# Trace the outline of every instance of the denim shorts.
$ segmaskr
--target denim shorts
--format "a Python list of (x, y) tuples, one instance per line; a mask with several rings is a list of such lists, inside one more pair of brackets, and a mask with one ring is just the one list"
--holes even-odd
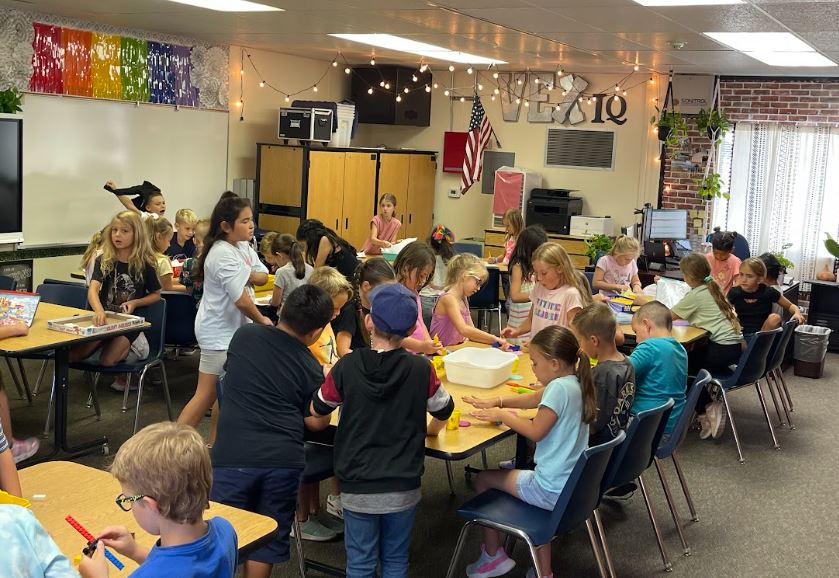
[(518, 475), (516, 481), (516, 492), (518, 498), (527, 503), (549, 511), (553, 510), (560, 494), (556, 492), (547, 491), (540, 486), (536, 480), (535, 471), (531, 470), (518, 470)]

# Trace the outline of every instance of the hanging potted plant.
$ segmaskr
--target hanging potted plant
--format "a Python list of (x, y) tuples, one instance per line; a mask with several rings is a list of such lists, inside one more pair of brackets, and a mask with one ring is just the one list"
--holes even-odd
[(694, 181), (698, 186), (697, 194), (702, 198), (711, 199), (720, 197), (729, 200), (730, 196), (728, 192), (722, 192), (722, 183), (719, 173), (711, 172), (706, 176)]
[(22, 94), (15, 88), (13, 87), (0, 91), (0, 114), (14, 114), (22, 111), (21, 105), (22, 99)]
[(672, 148), (678, 145), (682, 140), (687, 138), (688, 127), (686, 122), (680, 113), (666, 110), (660, 111), (656, 106), (657, 115), (653, 115), (650, 120), (650, 124), (656, 126), (659, 141), (664, 142), (667, 146)]
[(725, 113), (715, 108), (709, 111), (701, 109), (697, 116), (697, 125), (700, 131), (704, 130), (707, 132), (709, 139), (715, 143), (721, 141), (730, 128), (730, 122)]

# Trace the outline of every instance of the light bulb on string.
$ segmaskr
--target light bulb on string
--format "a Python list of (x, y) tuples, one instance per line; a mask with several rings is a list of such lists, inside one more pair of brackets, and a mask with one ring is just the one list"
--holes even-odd
[(391, 89), (390, 88), (390, 86), (389, 82), (385, 82), (384, 88), (387, 90)]
[(626, 96), (627, 95), (627, 91), (625, 89), (622, 93), (623, 96)]
[(563, 69), (560, 67), (557, 72), (557, 76), (562, 76), (563, 72)]
[(649, 80), (650, 85), (651, 84), (654, 84), (655, 82), (654, 78), (651, 77)]
[(617, 83), (615, 86), (615, 90), (616, 92), (620, 92), (620, 87)]
[(436, 81), (433, 85), (433, 88), (437, 89), (438, 87), (439, 89), (439, 85)]
[(243, 106), (243, 102), (244, 101), (240, 100), (236, 102), (236, 106), (240, 108)]
[(634, 71), (639, 71), (640, 68), (638, 64), (635, 64), (633, 68)]
[(587, 101), (590, 106), (593, 102), (593, 100), (590, 96), (588, 100), (589, 101)]
[(613, 97), (613, 101), (617, 102), (618, 100), (619, 102), (619, 97), (620, 96), (616, 95)]
[(493, 79), (498, 79), (499, 75), (499, 73), (494, 71), (492, 75)]
[(494, 94), (500, 94), (500, 90), (497, 88), (496, 88), (493, 90)]
[(444, 91), (444, 96), (448, 96), (447, 97), (450, 95), (450, 91), (448, 89)]
[(567, 95), (567, 91), (563, 90), (562, 93), (562, 95), (563, 97)]
[(318, 91), (318, 87), (319, 86), (315, 85), (313, 87), (313, 92), (317, 93)]
[(264, 81), (260, 81), (259, 86), (260, 88), (264, 88), (265, 84), (265, 82)]
[(373, 94), (374, 90), (372, 87), (370, 88), (368, 88), (367, 93), (371, 95)]
[(521, 78), (518, 78), (516, 82), (517, 82), (517, 85), (522, 85), (523, 81), (522, 82)]
[(420, 72), (423, 73), (428, 69), (428, 65), (426, 64), (422, 64), (420, 67)]
[(495, 95), (492, 95), (491, 98), (492, 101), (495, 101)]
[(370, 63), (371, 66), (375, 66), (376, 62), (374, 58), (371, 58)]
[(459, 100), (461, 103), (465, 102), (465, 97), (461, 96)]
[(455, 67), (452, 65), (451, 64), (448, 68), (448, 69), (450, 72), (454, 72), (455, 71)]
[(529, 107), (529, 101), (527, 100), (524, 101), (524, 106), (527, 107)]
[(395, 102), (401, 102), (402, 100), (402, 99), (401, 95), (397, 95), (395, 100), (397, 101)]
[(348, 67), (347, 66), (344, 70), (345, 74), (351, 74), (351, 69)]
[(535, 84), (539, 84), (540, 80), (539, 77), (534, 77), (534, 82)]
[(425, 92), (430, 93), (431, 91), (431, 87), (428, 85), (426, 85), (425, 88)]
[(521, 99), (517, 97), (516, 100), (516, 104), (521, 104)]
[(385, 86), (385, 81), (383, 80), (379, 83), (380, 87), (384, 88)]
[(418, 80), (418, 76), (417, 78), (416, 74), (413, 74), (412, 76), (412, 80), (413, 82), (417, 82)]
[(473, 75), (473, 71), (472, 67), (468, 67), (467, 70), (467, 74), (471, 75), (472, 73)]
[(407, 94), (409, 93), (409, 88), (407, 87), (406, 86), (403, 90), (404, 93)]
[(240, 69), (240, 75), (244, 75), (245, 73), (244, 69)]
[(331, 63), (333, 67), (337, 67), (338, 65), (338, 64), (337, 60), (333, 60), (332, 63)]
[(479, 91), (482, 91), (483, 89), (483, 85), (479, 83), (477, 86)]
[(584, 99), (582, 96), (578, 98), (578, 102), (582, 103)]

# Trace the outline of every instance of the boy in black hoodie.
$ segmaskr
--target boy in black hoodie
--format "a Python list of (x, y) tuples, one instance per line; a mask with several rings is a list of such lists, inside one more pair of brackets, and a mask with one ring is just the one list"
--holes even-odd
[[(386, 284), (375, 289), (371, 296), (371, 312), (365, 321), (372, 337), (371, 349), (358, 349), (340, 359), (312, 400), (312, 414), (328, 421), (330, 413), (340, 405), (344, 405), (335, 438), (335, 475), (341, 482), (348, 578), (374, 577), (378, 563), (383, 578), (407, 577), (411, 532), (417, 504), (421, 498), (420, 483), (424, 468), (425, 436), (437, 436), (454, 409), (454, 402), (441, 384), (428, 360), (401, 348), (401, 341), (413, 331), (418, 314), (415, 295), (400, 284)], [(426, 412), (432, 415), (431, 423), (427, 423)]]

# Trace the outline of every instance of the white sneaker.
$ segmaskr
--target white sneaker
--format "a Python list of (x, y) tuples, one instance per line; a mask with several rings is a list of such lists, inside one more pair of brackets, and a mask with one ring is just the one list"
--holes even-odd
[(343, 510), (341, 502), (341, 496), (329, 494), (326, 501), (326, 509), (328, 513), (337, 518), (343, 520)]
[[(125, 374), (119, 374), (111, 384), (110, 387), (113, 390), (121, 393), (125, 391), (127, 381)], [(138, 389), (138, 385), (132, 381), (129, 386), (129, 391), (135, 391)]]
[(481, 554), (478, 560), (471, 564), (467, 565), (466, 572), (468, 578), (491, 578), (504, 575), (511, 571), (516, 565), (515, 561), (509, 558), (506, 552), (503, 548), (499, 548), (495, 556), (490, 556), (485, 549), (485, 545), (481, 544)]
[(709, 417), (709, 421), (711, 436), (714, 439), (718, 439), (724, 431), (726, 422), (726, 414), (724, 404), (718, 401), (709, 403), (706, 407), (706, 413)]
[(499, 462), (499, 468), (503, 470), (510, 470), (515, 469), (516, 465), (516, 461), (515, 458), (511, 458), (513, 459), (506, 460)]
[[(531, 567), (526, 574), (526, 578), (536, 578), (536, 573), (535, 569)], [(546, 577), (543, 578), (553, 578), (553, 573), (544, 576)]]
[(711, 426), (709, 416), (706, 412), (706, 414), (700, 415), (697, 418), (701, 426), (700, 439), (708, 439), (711, 435)]

